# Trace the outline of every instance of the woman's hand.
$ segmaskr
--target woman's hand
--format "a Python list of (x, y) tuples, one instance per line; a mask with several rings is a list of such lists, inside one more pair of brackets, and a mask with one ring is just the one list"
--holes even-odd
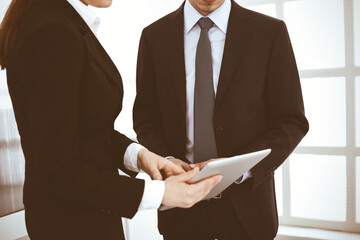
[(193, 184), (187, 183), (199, 172), (199, 168), (195, 166), (195, 168), (189, 171), (176, 176), (171, 176), (165, 180), (165, 191), (164, 196), (162, 202), (163, 205), (171, 207), (189, 208), (204, 198), (217, 183), (221, 181), (222, 176), (218, 175), (212, 176), (206, 179), (200, 181)]
[(193, 164), (189, 164), (179, 159), (174, 158), (170, 157), (172, 158), (168, 158), (166, 159), (172, 162), (181, 168), (185, 171), (186, 171), (186, 172), (191, 170), (196, 166)]
[(139, 151), (137, 165), (138, 163), (138, 169), (140, 169), (147, 173), (152, 179), (157, 180), (161, 180), (165, 179), (170, 176), (175, 175), (181, 174), (185, 172), (183, 168), (168, 160), (144, 148)]
[[(202, 169), (210, 162), (222, 159), (224, 158), (218, 158), (216, 159), (212, 159), (202, 162), (194, 164), (194, 166), (198, 167), (200, 170)], [(191, 165), (193, 165), (192, 163)]]

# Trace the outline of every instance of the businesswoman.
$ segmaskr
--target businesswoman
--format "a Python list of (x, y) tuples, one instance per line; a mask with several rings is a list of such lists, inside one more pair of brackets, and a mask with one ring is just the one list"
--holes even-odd
[[(131, 218), (140, 209), (156, 209), (161, 204), (178, 207), (190, 207), (205, 196), (220, 179), (218, 175), (193, 185), (185, 183), (197, 173), (198, 168), (185, 172), (176, 165), (134, 143), (125, 136), (114, 130), (114, 121), (122, 107), (123, 88), (120, 75), (115, 66), (95, 36), (97, 17), (85, 6), (106, 7), (111, 4), (111, 0), (34, 0), (13, 0), (1, 25), (0, 32), (0, 66), (7, 69), (8, 86), (14, 109), (26, 162), (26, 168), (24, 190), (24, 200), (27, 230), (31, 239), (124, 239), (121, 223), (121, 217)], [(133, 176), (140, 168), (154, 178), (159, 180), (168, 176), (165, 181), (145, 181), (118, 175), (118, 167)]]

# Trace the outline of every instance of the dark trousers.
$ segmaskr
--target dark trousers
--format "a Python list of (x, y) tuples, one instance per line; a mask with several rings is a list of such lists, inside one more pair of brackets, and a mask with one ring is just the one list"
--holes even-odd
[(83, 240), (124, 240), (121, 218), (119, 216), (103, 214), (73, 214), (69, 215), (65, 214), (48, 215), (40, 214), (31, 211), (25, 210), (26, 229), (31, 240)]
[(221, 240), (250, 240), (252, 239), (244, 229), (233, 208), (229, 199), (225, 195), (220, 199), (213, 199), (209, 201), (202, 201), (190, 209), (181, 210), (177, 216), (176, 226), (172, 226), (172, 231), (164, 234), (164, 240), (212, 240), (216, 239)]

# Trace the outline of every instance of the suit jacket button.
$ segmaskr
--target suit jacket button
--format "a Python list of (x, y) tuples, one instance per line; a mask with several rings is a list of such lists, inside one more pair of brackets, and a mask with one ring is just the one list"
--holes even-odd
[(221, 135), (223, 132), (223, 128), (221, 127), (216, 127), (215, 132), (217, 135)]

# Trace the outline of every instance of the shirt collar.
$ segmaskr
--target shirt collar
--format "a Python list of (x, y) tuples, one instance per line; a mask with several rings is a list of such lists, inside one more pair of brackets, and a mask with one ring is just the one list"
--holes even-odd
[[(210, 18), (219, 29), (226, 35), (228, 23), (231, 9), (231, 1), (229, 0), (225, 0), (223, 4), (218, 8), (214, 11), (207, 15), (206, 17)], [(186, 34), (193, 28), (200, 18), (205, 17), (197, 11), (191, 4), (188, 0), (186, 0), (184, 7), (184, 26), (185, 34)]]
[(101, 22), (100, 18), (89, 8), (83, 3), (79, 0), (67, 0), (73, 7), (83, 19), (95, 35), (96, 35)]

